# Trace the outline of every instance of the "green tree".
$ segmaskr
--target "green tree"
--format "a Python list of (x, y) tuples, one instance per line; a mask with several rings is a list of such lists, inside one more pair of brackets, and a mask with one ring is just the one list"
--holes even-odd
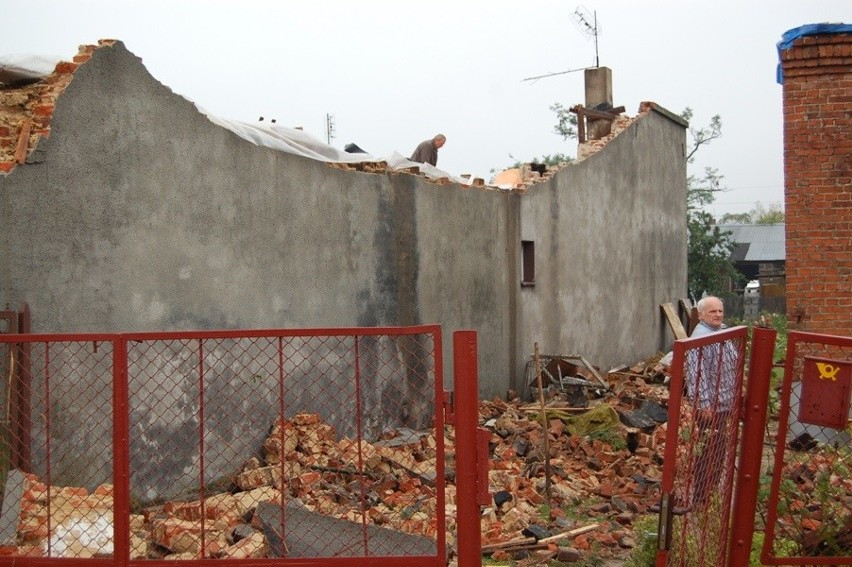
[(539, 157), (535, 157), (530, 160), (524, 162), (516, 160), (513, 155), (509, 155), (510, 158), (516, 161), (510, 167), (516, 168), (521, 166), (526, 163), (539, 164), (544, 164), (548, 166), (557, 166), (563, 163), (570, 163), (574, 161), (573, 157), (563, 153), (556, 153), (552, 154), (546, 154)]
[(783, 208), (778, 205), (773, 205), (766, 207), (757, 201), (755, 208), (749, 212), (741, 213), (725, 213), (719, 220), (719, 224), (777, 224), (785, 222), (785, 214)]
[(554, 133), (558, 134), (566, 141), (569, 139), (574, 139), (578, 137), (577, 124), (577, 115), (566, 108), (560, 103), (555, 103), (549, 107), (557, 116), (557, 123), (554, 127)]
[(785, 214), (783, 208), (779, 205), (772, 205), (765, 207), (758, 201), (752, 212), (752, 216), (754, 224), (777, 224), (785, 222)]
[[(558, 134), (565, 140), (577, 138), (577, 116), (560, 103), (554, 103), (550, 108), (557, 116), (557, 123), (554, 127), (554, 133)], [(514, 162), (508, 168), (517, 168), (526, 163), (543, 164), (550, 166), (556, 166), (562, 163), (571, 163), (575, 160), (573, 157), (563, 153), (556, 153), (552, 154), (546, 154), (539, 157), (535, 157), (527, 161), (520, 161), (510, 154), (509, 157)], [(491, 169), (492, 179), (497, 170)]]
[(747, 213), (726, 213), (719, 219), (718, 224), (722, 225), (731, 224), (753, 224), (752, 219), (751, 213), (745, 212)]
[[(687, 178), (687, 223), (688, 237), (687, 260), (687, 285), (689, 294), (694, 298), (699, 298), (705, 293), (724, 296), (731, 282), (743, 279), (733, 264), (731, 257), (734, 244), (730, 239), (730, 232), (720, 229), (712, 216), (705, 208), (714, 202), (718, 193), (724, 190), (722, 183), (723, 176), (714, 168), (706, 167), (702, 175), (689, 174)], [(700, 148), (721, 137), (722, 122), (719, 115), (714, 115), (708, 126), (699, 128), (688, 127), (689, 146), (686, 158), (688, 164), (693, 164), (696, 153)], [(692, 109), (686, 108), (680, 115), (688, 122), (692, 117)]]

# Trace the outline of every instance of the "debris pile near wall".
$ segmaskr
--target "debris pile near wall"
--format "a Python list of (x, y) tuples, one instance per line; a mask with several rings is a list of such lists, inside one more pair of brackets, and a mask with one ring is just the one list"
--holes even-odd
[[(632, 522), (657, 502), (665, 424), (660, 423), (667, 396), (663, 368), (653, 360), (609, 373), (610, 391), (584, 408), (569, 406), (556, 391), (546, 403), (549, 460), (543, 453), (542, 405), (496, 399), (480, 403), (481, 424), (491, 431), (489, 481), (493, 502), (482, 511), (482, 550), (496, 558), (521, 558), (536, 550), (581, 555), (594, 549), (597, 554), (618, 556), (633, 547)], [(436, 539), (436, 440), (433, 432), (407, 431), (372, 443), (338, 439), (334, 429), (314, 414), (299, 414), (291, 420), (279, 419), (261, 448), (262, 459), (252, 457), (235, 474), (229, 489), (199, 501), (172, 501), (140, 509), (130, 517), (132, 559), (231, 558), (269, 557), (271, 544), (255, 511), (264, 503), (297, 503), (301, 510), (343, 520), (362, 522), (362, 494), (368, 494), (366, 518), (371, 525), (429, 540)], [(66, 557), (93, 557), (113, 554), (113, 486), (104, 484), (91, 492), (79, 487), (47, 487), (36, 475), (13, 472), (24, 477), (15, 545), (0, 546), (0, 555), (43, 556)], [(446, 515), (448, 549), (455, 549), (454, 429), (447, 425), (444, 440), (447, 453)]]
[[(170, 502), (155, 509), (147, 509), (130, 516), (129, 523), (131, 532), (130, 559), (161, 558), (195, 558), (201, 551), (202, 507), (204, 511), (205, 548), (208, 557), (231, 558), (265, 557), (266, 549), (263, 534), (243, 524), (242, 517), (261, 502), (280, 500), (280, 492), (270, 486), (242, 492), (218, 494), (199, 502)], [(36, 475), (25, 474), (24, 487), (20, 503), (20, 519), (17, 527), (16, 544), (0, 546), (0, 555), (39, 557), (49, 556), (85, 558), (113, 555), (114, 549), (113, 486), (104, 484), (90, 492), (80, 487), (47, 487)]]
[[(300, 414), (289, 420), (278, 420), (263, 445), (263, 462), (256, 458), (249, 459), (235, 476), (230, 491), (213, 495), (201, 501), (182, 502), (172, 501), (142, 509), (131, 517), (131, 559), (175, 559), (201, 557), (230, 558), (267, 556), (268, 544), (254, 511), (260, 503), (297, 499), (306, 510), (357, 522), (362, 521), (359, 505), (361, 484), (351, 482), (359, 460), (363, 463), (366, 492), (376, 499), (368, 511), (368, 522), (406, 533), (435, 537), (435, 435), (414, 436), (405, 443), (391, 446), (336, 438), (335, 430), (314, 414)], [(92, 493), (81, 487), (48, 487), (35, 475), (25, 473), (15, 545), (0, 549), (0, 555), (37, 556), (47, 555), (65, 557), (95, 557), (113, 554), (113, 486), (102, 485)], [(289, 480), (282, 486), (282, 471)]]
[(552, 395), (546, 402), (549, 461), (545, 458), (540, 403), (525, 404), (495, 400), (481, 404), (481, 414), (486, 426), (492, 430), (490, 484), (495, 503), (483, 512), (483, 550), (497, 560), (518, 560), (533, 556), (543, 561), (549, 557), (580, 557), (592, 553), (602, 556), (619, 557), (626, 555), (635, 544), (632, 523), (658, 502), (663, 450), (666, 433), (667, 367), (660, 364), (658, 356), (628, 368), (610, 371), (606, 379), (610, 386), (608, 393), (584, 407), (562, 401), (566, 396), (545, 388)]

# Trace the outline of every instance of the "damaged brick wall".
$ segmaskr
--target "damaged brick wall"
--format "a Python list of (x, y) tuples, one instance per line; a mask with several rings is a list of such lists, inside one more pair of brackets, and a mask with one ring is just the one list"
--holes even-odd
[[(82, 64), (89, 60), (97, 45), (82, 45), (72, 62), (60, 61), (51, 75), (42, 80), (16, 88), (0, 88), (0, 173), (9, 173), (16, 165), (25, 163), (26, 159), (37, 147), (40, 140), (50, 135), (50, 125), (56, 101), (72, 80), (74, 71)], [(111, 45), (114, 40), (101, 40), (98, 45)]]
[(852, 183), (852, 113), (850, 109), (852, 86), (852, 34), (846, 33), (801, 36), (780, 53), (783, 82), (787, 294), (788, 317), (791, 327), (807, 331), (844, 335), (852, 334), (852, 310), (835, 308), (840, 305), (852, 305)]
[[(308, 158), (256, 145), (211, 121), (196, 105), (160, 83), (120, 41), (94, 48), (85, 64), (69, 63), (66, 88), (33, 87), (0, 121), (15, 145), (24, 122), (44, 95), (50, 136), (26, 141), (29, 153), (22, 165), (8, 148), (0, 178), (0, 204), (6, 221), (0, 228), (0, 297), (5, 304), (28, 303), (37, 317), (36, 332), (54, 332), (408, 325), (437, 321), (448, 329), (471, 328), (481, 333), (481, 395), (490, 396), (524, 388), (523, 373), (532, 343), (538, 341), (550, 352), (579, 352), (604, 368), (663, 349), (668, 341), (657, 306), (681, 295), (686, 280), (684, 123), (657, 111), (644, 113), (590, 159), (564, 168), (523, 191), (488, 190), (434, 182), (408, 172), (338, 169)], [(535, 286), (522, 285), (520, 256), (525, 242), (536, 257)], [(644, 305), (616, 337), (605, 322), (624, 318), (623, 303)], [(618, 302), (589, 299), (619, 297)]]

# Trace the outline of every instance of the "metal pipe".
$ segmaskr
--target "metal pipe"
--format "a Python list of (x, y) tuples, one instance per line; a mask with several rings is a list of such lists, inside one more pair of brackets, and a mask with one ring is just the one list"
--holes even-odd
[(453, 351), (455, 403), (456, 411), (456, 440), (455, 451), (457, 510), (458, 567), (479, 567), (482, 557), (481, 544), (480, 511), (476, 498), (477, 492), (477, 460), (476, 431), (479, 419), (478, 396), (477, 340), (475, 331), (455, 331), (453, 335)]

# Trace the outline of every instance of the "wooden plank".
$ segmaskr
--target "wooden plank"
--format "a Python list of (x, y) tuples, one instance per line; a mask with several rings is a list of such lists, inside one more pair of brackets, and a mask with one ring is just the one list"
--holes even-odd
[(676, 339), (683, 339), (688, 337), (685, 329), (681, 321), (678, 316), (674, 306), (670, 303), (665, 303), (660, 305), (661, 309), (666, 317)]
[(571, 109), (577, 114), (577, 123), (578, 143), (585, 143), (586, 139), (585, 125), (584, 108), (582, 105), (577, 105)]
[[(549, 403), (547, 406), (548, 409), (557, 409), (564, 412), (578, 412), (580, 413), (590, 411), (588, 407), (583, 408), (571, 406), (566, 402), (562, 404)], [(540, 406), (530, 405), (522, 406), (518, 408), (520, 411), (527, 412), (533, 412), (537, 413), (541, 411)]]
[(548, 429), (548, 422), (541, 375), (542, 371), (540, 361), (538, 343), (534, 343), (534, 360), (537, 377), (537, 381), (541, 410), (543, 451), (545, 462), (545, 491), (548, 505), (550, 505), (551, 493), (551, 486), (550, 455), (548, 443), (549, 436)]
[(551, 536), (539, 540), (539, 543), (546, 543), (555, 542), (564, 539), (571, 539), (598, 528), (600, 524), (596, 523), (577, 528)]
[(533, 537), (521, 537), (499, 543), (488, 544), (484, 544), (480, 547), (483, 554), (492, 553), (499, 550), (520, 549), (529, 549), (529, 546), (533, 546), (537, 545), (537, 540)]
[(615, 108), (605, 111), (601, 111), (588, 108), (584, 108), (583, 111), (586, 117), (596, 119), (600, 119), (612, 121), (617, 117), (619, 113), (624, 112), (624, 108), (622, 105), (621, 107)]
[(689, 336), (699, 322), (697, 307), (695, 307), (690, 299), (686, 298), (682, 298), (679, 300), (680, 316), (686, 319), (687, 322), (686, 327), (686, 331)]
[(595, 377), (598, 381), (604, 388), (609, 389), (609, 385), (596, 370), (584, 357), (580, 356), (579, 359), (583, 364)]

